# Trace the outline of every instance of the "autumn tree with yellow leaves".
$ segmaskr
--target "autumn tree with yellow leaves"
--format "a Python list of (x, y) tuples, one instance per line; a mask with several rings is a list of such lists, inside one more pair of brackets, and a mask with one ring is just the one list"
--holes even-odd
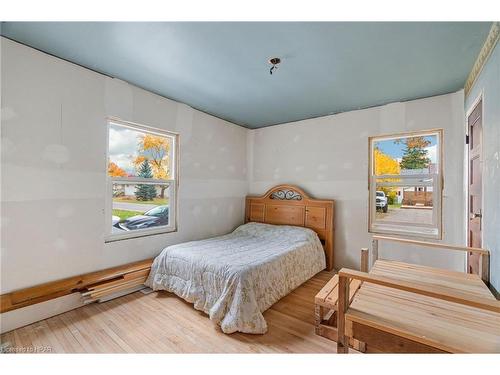
[[(170, 172), (169, 153), (171, 145), (168, 138), (157, 136), (150, 134), (146, 134), (139, 137), (137, 149), (139, 155), (133, 160), (135, 167), (139, 168), (146, 159), (152, 168), (153, 176), (156, 179), (171, 179)], [(160, 197), (164, 199), (164, 193), (168, 186), (162, 184), (161, 189)]]
[(375, 175), (396, 175), (400, 174), (400, 167), (398, 161), (392, 158), (388, 155), (384, 153), (377, 148), (375, 148), (374, 153), (374, 161)]
[(126, 177), (127, 175), (126, 171), (121, 168), (115, 163), (111, 161), (109, 161), (108, 166), (108, 175), (112, 177)]
[[(385, 175), (400, 175), (400, 166), (397, 160), (393, 159), (388, 155), (384, 153), (377, 148), (375, 148), (374, 153), (374, 171), (376, 176)], [(393, 189), (385, 187), (381, 187), (381, 189), (393, 201), (396, 195), (396, 191)], [(384, 182), (396, 181), (393, 179), (383, 179), (383, 183)]]

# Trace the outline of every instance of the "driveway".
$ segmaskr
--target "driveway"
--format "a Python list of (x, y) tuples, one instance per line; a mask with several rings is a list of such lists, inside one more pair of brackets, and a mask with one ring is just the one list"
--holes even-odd
[(425, 224), (432, 224), (432, 209), (404, 208), (389, 208), (388, 213), (379, 212), (377, 211), (376, 215), (376, 219), (382, 221), (412, 222), (416, 223)]
[(113, 209), (132, 211), (140, 212), (143, 213), (155, 207), (156, 207), (156, 205), (146, 204), (130, 203), (124, 202), (115, 202), (114, 200), (113, 205)]

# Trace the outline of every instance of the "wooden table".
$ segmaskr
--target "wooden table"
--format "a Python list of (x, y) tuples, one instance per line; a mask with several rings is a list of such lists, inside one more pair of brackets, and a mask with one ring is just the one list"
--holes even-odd
[[(345, 314), (345, 330), (346, 336), (366, 343), (366, 352), (419, 353), (419, 352), (500, 353), (500, 313), (481, 309), (371, 283), (364, 282), (354, 297)], [(371, 270), (370, 275), (387, 277), (404, 281), (443, 292), (467, 294), (475, 298), (480, 297), (495, 304), (495, 298), (477, 275), (385, 260), (377, 260)]]

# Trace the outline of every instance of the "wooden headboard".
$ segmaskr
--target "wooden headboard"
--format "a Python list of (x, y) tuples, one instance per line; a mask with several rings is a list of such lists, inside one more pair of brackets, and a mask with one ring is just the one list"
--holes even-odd
[(297, 187), (290, 185), (279, 185), (272, 188), (262, 196), (246, 196), (245, 222), (258, 222), (271, 224), (301, 226), (309, 228), (316, 232), (323, 245), (326, 257), (327, 270), (333, 270), (334, 224), (334, 200), (320, 200), (310, 198), (304, 191)]

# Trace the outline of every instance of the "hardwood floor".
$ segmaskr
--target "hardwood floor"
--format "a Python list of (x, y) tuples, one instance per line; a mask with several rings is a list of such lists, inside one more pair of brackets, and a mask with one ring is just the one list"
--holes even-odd
[(256, 335), (237, 333), (226, 335), (208, 319), (205, 314), (194, 309), (192, 305), (170, 293), (165, 292), (153, 293), (147, 295), (137, 292), (103, 303), (94, 303), (1, 335), (1, 345), (15, 347), (48, 347), (51, 352), (64, 353), (117, 353), (121, 352), (134, 353), (336, 353), (336, 343), (314, 334), (314, 296), (332, 276), (331, 272), (323, 271), (278, 302), (263, 314), (269, 326), (266, 335)]

